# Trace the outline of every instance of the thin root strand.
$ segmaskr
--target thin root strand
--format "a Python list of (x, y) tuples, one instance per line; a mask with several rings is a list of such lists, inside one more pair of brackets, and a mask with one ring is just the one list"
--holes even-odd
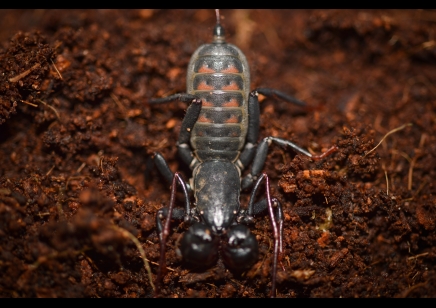
[(412, 123), (407, 123), (388, 132), (374, 148), (365, 153), (364, 157), (365, 157), (372, 152), (385, 140), (387, 136), (403, 129), (408, 126), (412, 126)]
[(9, 82), (15, 83), (16, 82), (30, 74), (32, 71), (40, 67), (41, 65), (38, 63), (37, 63), (29, 69), (18, 75), (14, 77), (10, 78), (9, 77)]

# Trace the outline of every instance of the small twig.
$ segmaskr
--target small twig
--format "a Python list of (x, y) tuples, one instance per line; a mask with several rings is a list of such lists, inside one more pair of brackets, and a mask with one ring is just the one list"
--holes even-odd
[(14, 77), (10, 78), (9, 77), (9, 82), (16, 82), (30, 74), (33, 70), (39, 68), (41, 64), (37, 63), (29, 69), (18, 75)]
[(383, 168), (385, 175), (386, 181), (387, 191), (386, 189), (386, 194), (389, 195), (389, 182), (387, 172), (385, 168), (385, 166), (383, 162), (382, 167)]
[(427, 183), (428, 182), (427, 180), (421, 183), (421, 184), (414, 194), (411, 198), (404, 199), (403, 202), (412, 201), (419, 193), (422, 189)]
[(51, 215), (50, 214), (49, 212), (45, 212), (45, 213), (38, 212), (37, 216), (38, 215), (42, 220), (42, 217), (47, 216)]
[(61, 74), (57, 68), (54, 62), (53, 61), (52, 59), (51, 61), (53, 65), (61, 80), (63, 80), (63, 78)]
[(112, 225), (111, 228), (121, 233), (126, 237), (130, 239), (136, 246), (140, 253), (146, 270), (148, 274), (150, 284), (154, 292), (155, 288), (153, 281), (151, 271), (148, 260), (145, 256), (145, 252), (138, 239), (132, 234), (128, 231), (124, 229), (114, 225)]
[(102, 173), (104, 173), (103, 166), (103, 161), (104, 157), (102, 154), (100, 157), (99, 166)]
[(413, 171), (413, 169), (417, 159), (417, 155), (416, 157), (415, 155), (411, 161), (408, 174), (408, 190), (412, 190)]
[[(72, 252), (71, 251), (64, 251), (60, 252), (56, 251), (55, 252), (45, 255), (39, 256), (37, 260), (32, 264), (28, 265), (28, 271), (32, 271), (36, 269), (42, 264), (49, 260), (59, 258), (57, 257), (62, 257), (69, 256), (67, 255)], [(73, 254), (76, 255), (82, 254), (87, 249), (83, 249), (81, 250), (76, 250), (72, 251)]]
[(218, 289), (217, 286), (211, 283), (205, 283), (208, 285), (216, 289)]
[(414, 290), (418, 288), (424, 287), (426, 286), (428, 282), (422, 282), (424, 283), (419, 283), (411, 287), (404, 292), (403, 293), (401, 296), (401, 297), (405, 298)]
[(238, 281), (234, 279), (231, 279), (229, 280), (236, 284), (240, 286), (241, 287), (243, 287), (243, 284)]
[(410, 162), (409, 172), (408, 177), (408, 190), (412, 190), (412, 183), (413, 169), (418, 158), (422, 152), (420, 151), (419, 150), (424, 147), (425, 142), (427, 137), (427, 133), (426, 135), (425, 133), (421, 135), (418, 151)]
[(38, 107), (38, 105), (28, 102), (24, 100), (19, 100), (22, 102), (29, 105), (34, 107)]
[(56, 165), (53, 165), (49, 171), (47, 172), (45, 176), (47, 176), (52, 172)]
[[(147, 259), (149, 263), (154, 264), (152, 265), (160, 266), (158, 262), (150, 261), (152, 260)], [(176, 270), (170, 267), (166, 266), (166, 269), (173, 272)]]
[(421, 136), (419, 144), (419, 147), (420, 149), (423, 148), (424, 145), (427, 138), (427, 134), (425, 133), (424, 132)]
[(38, 101), (48, 107), (53, 110), (58, 120), (60, 121), (60, 117), (56, 109), (52, 106), (48, 104), (40, 99), (38, 99)]
[(364, 157), (365, 157), (372, 152), (385, 140), (387, 136), (405, 128), (407, 126), (412, 126), (412, 123), (408, 123), (406, 124), (405, 124), (388, 132), (374, 148), (369, 151), (365, 153)]
[(87, 163), (83, 162), (80, 167), (75, 171), (78, 173), (80, 173), (86, 165), (86, 164)]
[(395, 150), (397, 149), (392, 149), (391, 152), (397, 154), (401, 155), (403, 157), (410, 163), (411, 163), (411, 159), (407, 153), (401, 151)]
[(112, 92), (110, 95), (113, 100), (121, 111), (123, 115), (124, 114), (126, 113), (126, 109), (119, 100)]
[(422, 253), (408, 258), (408, 260), (411, 260), (416, 259), (420, 257), (425, 256), (429, 254), (427, 251), (426, 253)]
[(68, 190), (68, 185), (69, 185), (71, 180), (75, 180), (88, 179), (89, 181), (89, 177), (85, 176), (74, 176), (72, 177), (68, 177), (66, 181), (65, 188), (64, 186), (65, 191)]
[(85, 253), (81, 254), (84, 256), (91, 266), (95, 271), (102, 271), (99, 268), (91, 258)]

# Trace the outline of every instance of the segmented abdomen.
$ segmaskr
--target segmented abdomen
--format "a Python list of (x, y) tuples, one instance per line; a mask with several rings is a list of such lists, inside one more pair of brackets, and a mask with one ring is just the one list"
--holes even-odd
[(239, 49), (229, 44), (211, 44), (202, 46), (193, 56), (188, 69), (188, 92), (202, 99), (202, 109), (198, 119), (191, 133), (191, 145), (196, 155), (201, 162), (210, 159), (222, 159), (232, 161), (237, 159), (244, 144), (247, 130), (247, 111), (249, 72), (245, 57)]

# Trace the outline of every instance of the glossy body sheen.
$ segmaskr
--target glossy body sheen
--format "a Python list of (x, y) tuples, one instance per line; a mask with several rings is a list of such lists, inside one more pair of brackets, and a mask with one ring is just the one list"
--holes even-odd
[[(177, 99), (190, 103), (183, 120), (177, 144), (180, 157), (192, 170), (192, 176), (188, 185), (178, 172), (173, 173), (164, 159), (159, 153), (155, 153), (154, 160), (160, 172), (171, 185), (171, 199), (169, 207), (160, 209), (157, 214), (156, 221), (161, 243), (161, 257), (156, 294), (159, 294), (159, 288), (165, 268), (165, 251), (166, 239), (170, 231), (170, 219), (183, 219), (190, 227), (182, 236), (178, 250), (185, 262), (196, 267), (211, 267), (220, 255), (226, 265), (236, 272), (247, 270), (258, 260), (259, 250), (256, 238), (247, 226), (253, 221), (255, 215), (268, 212), (274, 236), (274, 247), (272, 271), (271, 297), (275, 297), (277, 264), (282, 250), (283, 224), (284, 219), (282, 207), (277, 199), (270, 196), (268, 175), (262, 171), (270, 143), (291, 148), (314, 159), (319, 159), (332, 152), (334, 148), (318, 156), (314, 156), (290, 141), (275, 137), (266, 137), (257, 145), (260, 117), (258, 93), (268, 96), (274, 96), (304, 107), (305, 103), (275, 89), (261, 88), (250, 91), (250, 74), (247, 61), (240, 49), (224, 41), (224, 30), (219, 22), (218, 10), (213, 42), (200, 46), (191, 57), (187, 74), (187, 92), (177, 94), (164, 98), (149, 100), (152, 104), (168, 102)], [(254, 186), (246, 209), (240, 209), (240, 191)], [(185, 209), (174, 208), (177, 186), (183, 190), (185, 197)], [(262, 182), (265, 182), (265, 198), (255, 203), (256, 195)], [(240, 174), (251, 163), (251, 170), (243, 179)], [(195, 202), (192, 208), (189, 195), (190, 191), (194, 194)]]
[(228, 228), (234, 222), (240, 206), (240, 170), (234, 163), (239, 157), (240, 153), (246, 142), (248, 114), (248, 99), (250, 83), (250, 74), (248, 64), (245, 56), (239, 48), (224, 41), (223, 36), (215, 36), (213, 43), (201, 45), (191, 57), (187, 73), (187, 93), (193, 95), (201, 100), (202, 104), (201, 110), (197, 120), (191, 132), (190, 143), (194, 155), (198, 160), (191, 182), (198, 210), (204, 221), (214, 232), (219, 234)]
[(201, 215), (205, 223), (212, 229), (214, 233), (220, 234), (232, 224), (234, 224), (236, 215), (239, 211), (240, 203), (240, 172), (236, 166), (232, 163), (227, 161), (220, 161), (212, 160), (200, 164), (194, 171), (193, 189), (198, 211)]
[(235, 46), (227, 43), (223, 40), (216, 39), (212, 43), (203, 45), (197, 49), (191, 58), (188, 68), (187, 79), (187, 92), (202, 100), (202, 108), (198, 119), (192, 130), (190, 142), (196, 157), (201, 161), (214, 159), (234, 162), (238, 159), (240, 152), (244, 145), (247, 132), (248, 108), (247, 104), (250, 84), (250, 74), (247, 61), (241, 50)]

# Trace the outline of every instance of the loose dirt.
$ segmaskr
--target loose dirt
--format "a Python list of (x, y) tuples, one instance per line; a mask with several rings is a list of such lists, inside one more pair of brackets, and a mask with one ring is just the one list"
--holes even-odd
[[(215, 11), (206, 10), (0, 10), (0, 291), (0, 297), (152, 297), (160, 254), (155, 222), (156, 210), (169, 204), (170, 189), (154, 167), (151, 155), (158, 150), (165, 157), (173, 171), (180, 171), (186, 180), (192, 175), (179, 159), (175, 145), (187, 105), (179, 102), (150, 106), (148, 99), (186, 91), (186, 70), (190, 57), (197, 47), (212, 40)], [(320, 153), (335, 144), (340, 150), (318, 162), (289, 150), (271, 145), (264, 171), (270, 176), (272, 193), (283, 203), (285, 220), (282, 262), (277, 275), (277, 297), (436, 297), (436, 186), (436, 10), (221, 10), (222, 23), (227, 33), (227, 41), (241, 47), (251, 67), (252, 87), (272, 87), (286, 92), (312, 105), (309, 111), (273, 98), (261, 98), (261, 137), (276, 136), (290, 140), (314, 153)], [(221, 260), (211, 269), (196, 271), (185, 266), (175, 252), (178, 239), (187, 227), (174, 220), (167, 247), (167, 269), (160, 296), (165, 297), (268, 297), (271, 286), (271, 268), (273, 237), (268, 216), (258, 216), (251, 229), (259, 241), (260, 255), (258, 262), (248, 271), (238, 275), (226, 269)], [(242, 193), (241, 206), (246, 207), (250, 191)], [(183, 197), (178, 195), (177, 206), (183, 206)]]

